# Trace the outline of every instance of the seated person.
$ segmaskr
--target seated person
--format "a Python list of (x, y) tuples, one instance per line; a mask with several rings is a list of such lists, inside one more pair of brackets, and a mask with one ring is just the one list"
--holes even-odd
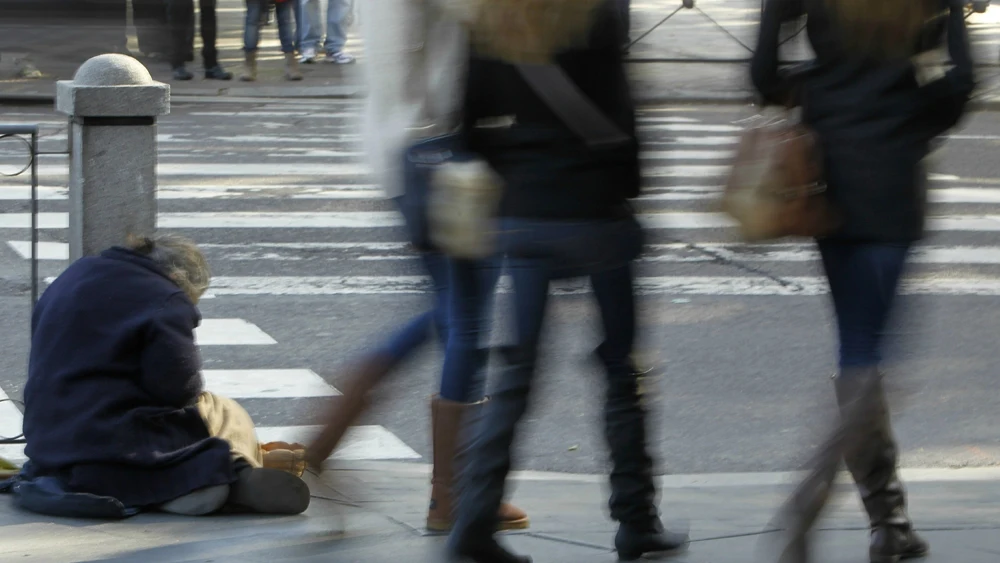
[(132, 238), (127, 245), (76, 261), (45, 291), (33, 313), (28, 382), (24, 390), (24, 429), (27, 461), (20, 479), (55, 478), (67, 493), (83, 493), (116, 499), (129, 511), (158, 510), (187, 515), (205, 515), (219, 510), (298, 515), (308, 507), (311, 495), (305, 482), (290, 472), (264, 467), (264, 449), (258, 444), (250, 416), (234, 401), (204, 391), (194, 331), (201, 319), (196, 305), (210, 283), (206, 259), (193, 243), (174, 237)]

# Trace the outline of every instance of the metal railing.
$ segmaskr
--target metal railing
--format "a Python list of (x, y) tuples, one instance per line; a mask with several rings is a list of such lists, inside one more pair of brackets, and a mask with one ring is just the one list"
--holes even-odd
[[(719, 31), (731, 39), (748, 52), (751, 57), (755, 50), (745, 43), (697, 5), (697, 0), (680, 0), (680, 5), (650, 28), (642, 33), (628, 44), (626, 52), (647, 37), (683, 10), (693, 10), (707, 20)], [(747, 64), (751, 61), (750, 57), (743, 58), (669, 57), (628, 57), (629, 63), (666, 63), (677, 64), (694, 63), (703, 64), (707, 63), (716, 64)], [(992, 0), (965, 0), (965, 13), (966, 19), (977, 13), (985, 13), (990, 6)], [(801, 34), (806, 30), (804, 24), (788, 37), (784, 38), (781, 43), (783, 45)], [(997, 66), (997, 63), (977, 63), (976, 66)], [(791, 60), (781, 62), (785, 64), (793, 64), (807, 62)], [(766, 0), (760, 0), (760, 13), (762, 14)]]
[(39, 126), (35, 124), (0, 124), (0, 141), (7, 139), (14, 139), (24, 144), (27, 154), (27, 162), (24, 166), (12, 173), (6, 173), (0, 169), (0, 176), (7, 177), (16, 177), (30, 171), (30, 210), (31, 220), (30, 224), (31, 236), (31, 307), (33, 311), (38, 299), (39, 290), (38, 231), (38, 156), (48, 154), (66, 154), (66, 152), (40, 152), (39, 147)]

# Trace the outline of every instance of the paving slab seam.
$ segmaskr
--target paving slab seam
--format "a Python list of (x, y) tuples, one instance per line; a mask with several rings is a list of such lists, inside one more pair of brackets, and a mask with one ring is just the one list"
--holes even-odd
[[(727, 487), (793, 485), (806, 473), (798, 471), (775, 472), (718, 473), (663, 475), (657, 478), (662, 489), (690, 488), (722, 488)], [(903, 481), (913, 483), (936, 482), (1000, 482), (1000, 467), (984, 467), (948, 468), (902, 468), (900, 472)], [(336, 463), (327, 465), (325, 469), (340, 472), (362, 473), (371, 471), (425, 476), (430, 474), (430, 465), (425, 463), (397, 462), (361, 462), (349, 465)], [(590, 474), (537, 471), (513, 471), (510, 478), (517, 481), (595, 483), (604, 483), (607, 479), (607, 473)], [(852, 482), (848, 473), (842, 471), (837, 479), (839, 484), (848, 484)]]
[(605, 545), (599, 545), (581, 541), (563, 538), (540, 532), (523, 532), (521, 533), (509, 533), (505, 535), (521, 535), (545, 541), (592, 549), (597, 551), (606, 552), (614, 551)]

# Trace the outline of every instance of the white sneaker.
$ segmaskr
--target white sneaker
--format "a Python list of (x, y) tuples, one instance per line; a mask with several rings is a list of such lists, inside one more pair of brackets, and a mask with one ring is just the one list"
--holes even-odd
[(303, 64), (310, 64), (314, 63), (317, 56), (315, 48), (307, 48), (302, 51), (300, 57), (299, 62)]
[(327, 53), (325, 60), (327, 63), (338, 64), (342, 65), (345, 64), (350, 64), (355, 62), (355, 58), (349, 54), (343, 51), (339, 51), (334, 53)]

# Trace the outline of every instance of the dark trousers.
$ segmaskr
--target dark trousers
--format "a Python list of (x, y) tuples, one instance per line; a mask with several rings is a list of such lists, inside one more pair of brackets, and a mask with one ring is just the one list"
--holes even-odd
[(133, 17), (136, 30), (139, 50), (147, 55), (153, 53), (167, 54), (171, 52), (170, 34), (168, 29), (167, 6), (166, 0), (133, 0)]
[[(171, 43), (170, 61), (173, 68), (181, 66), (186, 62), (193, 51), (194, 29), (194, 0), (168, 0), (168, 18)], [(207, 69), (218, 65), (218, 57), (216, 45), (217, 30), (216, 9), (216, 0), (198, 0), (200, 15), (200, 31), (203, 43), (202, 51), (204, 66)]]
[[(596, 352), (606, 372), (605, 435), (612, 459), (610, 508), (612, 517), (620, 522), (646, 526), (656, 515), (653, 463), (646, 445), (646, 416), (640, 400), (638, 376), (631, 361), (635, 330), (635, 306), (630, 258), (634, 257), (635, 235), (628, 224), (579, 223), (575, 225), (543, 224), (506, 225), (503, 229), (524, 240), (506, 245), (508, 270), (514, 286), (516, 345), (503, 349), (504, 364), (478, 427), (468, 429), (473, 435), (471, 450), (460, 480), (461, 490), (457, 515), (450, 542), (452, 550), (489, 540), (496, 528), (498, 510), (504, 495), (506, 478), (511, 468), (511, 450), (518, 424), (527, 410), (551, 280), (560, 277), (557, 272), (572, 272), (581, 276), (581, 268), (587, 269), (601, 316), (605, 339)], [(614, 266), (601, 268), (602, 261)]]
[(630, 6), (631, 0), (616, 0), (617, 2), (619, 15), (623, 31), (623, 35), (626, 44), (631, 43), (630, 12)]
[(825, 272), (829, 282), (838, 327), (839, 343), (839, 365), (843, 369), (876, 367), (881, 360), (881, 349), (884, 330), (887, 324), (910, 245), (906, 243), (867, 243), (829, 240), (820, 242), (819, 247)]

